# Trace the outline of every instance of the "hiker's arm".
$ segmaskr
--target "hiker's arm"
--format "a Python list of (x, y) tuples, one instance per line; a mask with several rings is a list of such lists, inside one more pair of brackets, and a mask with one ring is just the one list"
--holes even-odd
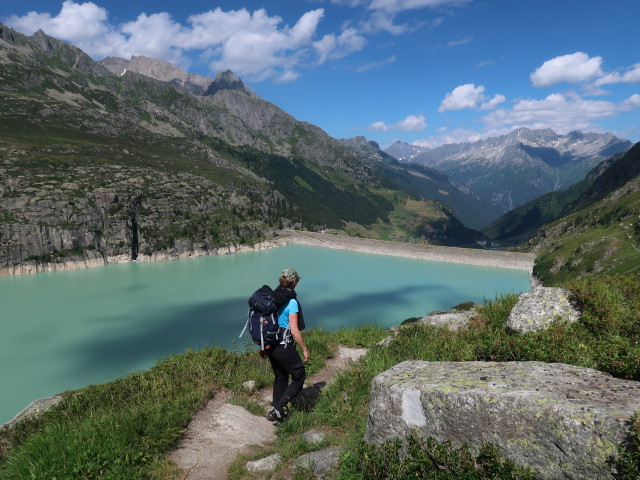
[(289, 325), (291, 333), (297, 345), (302, 349), (305, 363), (309, 360), (309, 352), (298, 326), (298, 313), (290, 313), (289, 316)]

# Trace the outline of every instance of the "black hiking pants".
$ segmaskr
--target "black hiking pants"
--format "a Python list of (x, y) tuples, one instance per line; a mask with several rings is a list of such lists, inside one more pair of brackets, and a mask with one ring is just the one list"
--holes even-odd
[(293, 342), (285, 345), (281, 344), (277, 344), (274, 348), (267, 350), (267, 354), (274, 372), (273, 395), (273, 405), (278, 411), (283, 412), (284, 407), (298, 395), (303, 387), (306, 374), (304, 364)]

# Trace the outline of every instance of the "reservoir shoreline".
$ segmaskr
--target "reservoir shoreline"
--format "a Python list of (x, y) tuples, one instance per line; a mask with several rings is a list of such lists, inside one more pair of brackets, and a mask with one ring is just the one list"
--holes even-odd
[[(275, 237), (252, 245), (232, 244), (211, 250), (200, 248), (194, 245), (177, 245), (172, 252), (157, 252), (151, 255), (140, 255), (135, 261), (124, 255), (106, 258), (96, 251), (88, 251), (82, 256), (72, 256), (62, 261), (43, 263), (33, 261), (8, 267), (0, 268), (0, 276), (26, 275), (46, 272), (75, 270), (129, 262), (155, 262), (194, 258), (210, 255), (223, 255), (243, 252), (256, 251), (292, 244), (299, 244), (327, 248), (373, 254), (451, 263), (510, 269), (523, 270), (532, 274), (535, 254), (514, 252), (395, 242), (305, 231), (283, 230)], [(535, 278), (531, 277), (532, 286), (536, 284)]]
[(532, 273), (535, 257), (534, 253), (525, 253), (478, 249), (395, 242), (310, 232), (287, 231), (282, 235), (288, 235), (291, 243), (302, 244), (319, 247), (347, 250), (366, 253), (451, 263), (522, 270)]

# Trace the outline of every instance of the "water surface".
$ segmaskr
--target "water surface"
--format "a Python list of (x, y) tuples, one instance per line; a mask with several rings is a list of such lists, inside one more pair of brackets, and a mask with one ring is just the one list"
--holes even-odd
[(246, 319), (248, 296), (263, 283), (275, 287), (280, 270), (290, 266), (297, 269), (302, 278), (297, 290), (304, 309), (307, 328), (320, 327), (329, 330), (371, 323), (389, 327), (411, 316), (421, 316), (432, 310), (446, 310), (461, 302), (470, 300), (479, 303), (503, 293), (520, 292), (529, 290), (529, 273), (521, 271), (391, 257), (297, 245), (291, 245), (269, 250), (158, 263), (129, 263), (82, 270), (0, 278), (0, 423), (6, 422), (33, 400), (90, 384), (101, 383), (153, 365), (158, 360), (172, 354), (216, 344), (231, 348), (246, 348), (247, 337), (237, 339)]

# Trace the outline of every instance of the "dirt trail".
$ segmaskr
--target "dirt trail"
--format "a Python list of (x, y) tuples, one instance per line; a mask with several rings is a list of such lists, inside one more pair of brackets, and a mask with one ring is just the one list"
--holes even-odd
[[(240, 453), (250, 453), (252, 445), (267, 446), (276, 440), (276, 427), (263, 416), (255, 416), (242, 407), (227, 403), (233, 394), (227, 391), (219, 391), (192, 419), (177, 449), (170, 454), (170, 459), (178, 465), (184, 472), (180, 480), (224, 480), (229, 466)], [(357, 349), (340, 346), (335, 356), (327, 361), (325, 367), (307, 379), (301, 398), (308, 406), (313, 404), (322, 390), (336, 378), (337, 374), (366, 353), (366, 349)], [(264, 398), (265, 410), (271, 399), (271, 393), (266, 391), (260, 397)]]

